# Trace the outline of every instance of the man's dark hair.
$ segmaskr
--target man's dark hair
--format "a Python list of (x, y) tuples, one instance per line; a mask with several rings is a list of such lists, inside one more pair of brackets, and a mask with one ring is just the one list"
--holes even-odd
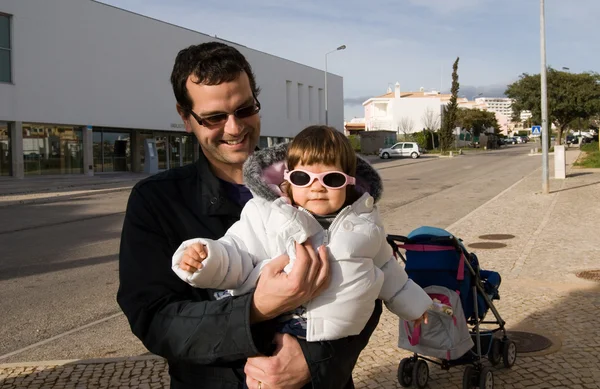
[(193, 103), (189, 95), (186, 85), (188, 77), (194, 75), (198, 84), (215, 85), (235, 80), (243, 70), (249, 78), (252, 91), (256, 97), (260, 91), (256, 85), (255, 76), (250, 65), (244, 56), (234, 47), (218, 42), (209, 42), (190, 46), (178, 52), (171, 76), (171, 82), (177, 102), (188, 115), (192, 110)]

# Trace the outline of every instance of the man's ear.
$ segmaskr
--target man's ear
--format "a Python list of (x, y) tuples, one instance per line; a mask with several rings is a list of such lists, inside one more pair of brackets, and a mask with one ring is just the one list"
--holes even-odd
[(176, 104), (176, 108), (179, 115), (184, 123), (185, 131), (189, 133), (192, 133), (192, 127), (190, 121), (190, 115), (178, 104)]

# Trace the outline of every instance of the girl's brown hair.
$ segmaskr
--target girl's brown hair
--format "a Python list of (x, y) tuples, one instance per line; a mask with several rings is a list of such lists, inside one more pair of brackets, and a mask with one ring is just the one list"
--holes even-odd
[[(307, 165), (318, 164), (333, 165), (339, 165), (344, 173), (354, 177), (356, 173), (357, 157), (350, 142), (344, 134), (332, 127), (320, 125), (314, 125), (306, 128), (299, 133), (292, 141), (287, 152), (287, 167), (289, 171), (294, 170), (298, 164)], [(358, 196), (353, 186), (346, 186), (346, 204), (350, 204), (356, 200)], [(286, 183), (285, 187), (288, 197), (293, 200), (291, 190), (291, 186)]]

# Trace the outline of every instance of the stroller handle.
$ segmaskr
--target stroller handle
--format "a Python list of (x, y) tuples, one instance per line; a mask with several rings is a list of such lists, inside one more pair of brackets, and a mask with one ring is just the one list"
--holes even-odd
[(386, 240), (387, 238), (388, 243), (398, 242), (405, 243), (406, 243), (410, 240), (407, 237), (399, 235), (388, 234)]

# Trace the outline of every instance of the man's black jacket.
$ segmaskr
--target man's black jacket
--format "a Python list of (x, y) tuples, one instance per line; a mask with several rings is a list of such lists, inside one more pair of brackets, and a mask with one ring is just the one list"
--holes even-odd
[[(122, 233), (119, 258), (120, 282), (117, 300), (128, 319), (133, 332), (151, 352), (168, 359), (172, 388), (242, 388), (244, 380), (243, 368), (246, 358), (269, 352), (274, 334), (274, 323), (270, 321), (250, 326), (249, 320), (252, 294), (216, 300), (213, 290), (193, 288), (179, 279), (171, 269), (171, 256), (184, 240), (199, 237), (217, 239), (223, 236), (228, 228), (239, 219), (242, 207), (230, 201), (222, 190), (220, 182), (212, 173), (203, 154), (196, 164), (169, 170), (139, 182), (134, 188), (129, 198)], [(366, 345), (379, 320), (382, 305), (379, 301), (368, 324), (360, 335), (329, 342), (300, 343), (311, 373), (313, 388), (352, 388), (351, 372), (361, 351)]]

